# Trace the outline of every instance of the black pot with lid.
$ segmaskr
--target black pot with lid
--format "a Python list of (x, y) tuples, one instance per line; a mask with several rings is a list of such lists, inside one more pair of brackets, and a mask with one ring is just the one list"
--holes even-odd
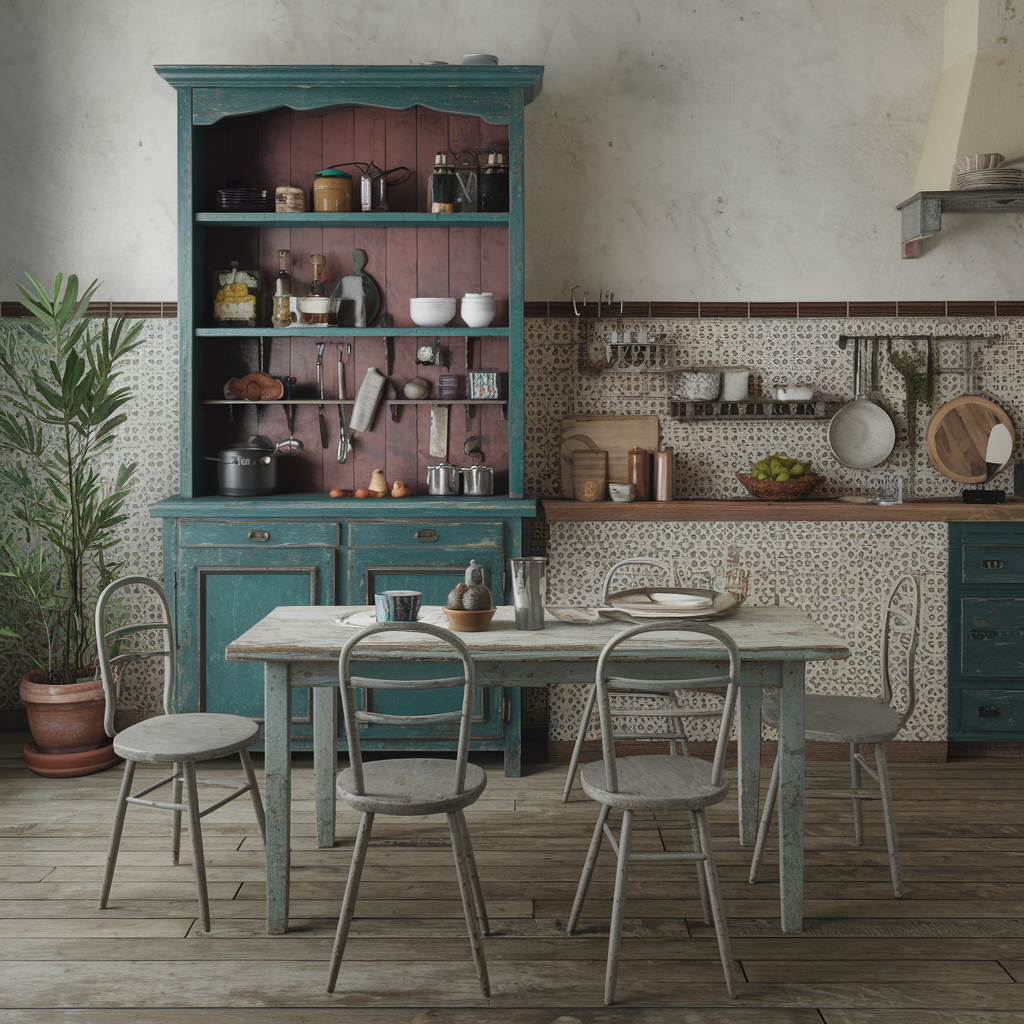
[(221, 450), (216, 458), (207, 456), (207, 461), (218, 463), (218, 492), (224, 496), (257, 496), (275, 493), (277, 486), (277, 456), (272, 449), (249, 444)]

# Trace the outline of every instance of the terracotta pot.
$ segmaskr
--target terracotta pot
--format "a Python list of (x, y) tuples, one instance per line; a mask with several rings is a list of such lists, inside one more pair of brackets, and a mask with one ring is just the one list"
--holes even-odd
[(46, 683), (44, 674), (38, 670), (31, 670), (20, 682), (20, 695), (26, 707), (30, 727), (37, 750), (44, 754), (64, 754), (93, 750), (106, 746), (110, 741), (104, 732), (104, 715), (105, 701), (101, 679), (87, 680), (65, 685), (51, 685)]

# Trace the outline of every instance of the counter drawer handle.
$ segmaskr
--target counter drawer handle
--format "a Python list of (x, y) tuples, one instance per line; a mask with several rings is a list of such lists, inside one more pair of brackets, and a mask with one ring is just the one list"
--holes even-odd
[(1005, 568), (1005, 563), (1003, 560), (995, 559), (987, 559), (981, 561), (982, 569), (997, 570)]
[(265, 542), (269, 541), (270, 537), (269, 531), (261, 530), (250, 530), (247, 535), (247, 540), (255, 542)]
[(424, 542), (436, 542), (439, 537), (438, 531), (431, 529), (422, 529), (417, 531), (414, 536), (417, 541)]
[(990, 707), (978, 706), (978, 717), (995, 718), (1000, 718), (1000, 709), (997, 707)]

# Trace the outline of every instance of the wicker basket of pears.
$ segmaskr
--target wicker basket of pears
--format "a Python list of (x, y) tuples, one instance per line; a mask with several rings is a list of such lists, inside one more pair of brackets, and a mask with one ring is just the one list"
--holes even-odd
[(813, 470), (808, 460), (791, 458), (783, 453), (777, 453), (752, 464), (749, 474), (737, 473), (737, 477), (746, 489), (756, 498), (769, 501), (798, 500), (808, 497), (821, 483), (821, 479)]

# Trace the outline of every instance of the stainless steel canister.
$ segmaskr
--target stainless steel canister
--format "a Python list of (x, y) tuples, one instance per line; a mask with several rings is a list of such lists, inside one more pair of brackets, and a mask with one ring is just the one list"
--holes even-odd
[(520, 630), (539, 630), (544, 628), (544, 616), (546, 596), (546, 573), (547, 559), (543, 557), (522, 557), (510, 559), (513, 601), (515, 614), (516, 628)]
[(489, 496), (494, 494), (494, 472), (492, 467), (479, 465), (474, 465), (460, 469), (463, 479), (463, 494), (473, 496)]
[(459, 473), (455, 466), (447, 463), (442, 463), (437, 465), (427, 467), (427, 473), (428, 495), (459, 495)]

